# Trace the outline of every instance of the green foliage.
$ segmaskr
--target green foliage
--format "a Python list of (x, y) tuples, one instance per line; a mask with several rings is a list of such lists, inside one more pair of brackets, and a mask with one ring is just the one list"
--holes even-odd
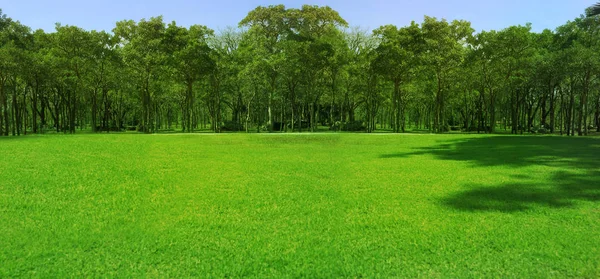
[(227, 121), (225, 122), (224, 122), (221, 128), (222, 131), (243, 131), (245, 130), (243, 125), (240, 123), (233, 121)]
[(600, 3), (597, 3), (597, 4), (590, 6), (586, 11), (586, 15), (589, 17), (593, 17), (599, 15), (600, 15)]
[(367, 129), (362, 121), (352, 121), (354, 122), (344, 123), (341, 126), (341, 130), (344, 131), (352, 131), (350, 132), (364, 131)]
[(273, 133), (275, 123), (294, 132), (305, 130), (302, 123), (309, 123), (309, 131), (316, 131), (321, 124), (364, 122), (367, 133), (379, 130), (398, 132), (417, 130), (444, 133), (450, 126), (467, 131), (526, 133), (544, 125), (551, 133), (587, 135), (600, 131), (600, 55), (600, 20), (595, 16), (577, 18), (552, 31), (532, 32), (531, 24), (475, 33), (467, 20), (450, 21), (425, 16), (422, 22), (400, 27), (385, 25), (368, 34), (358, 28), (348, 29), (348, 23), (334, 10), (326, 6), (303, 5), (299, 8), (286, 8), (283, 4), (255, 8), (239, 22), (239, 28), (230, 28), (216, 33), (203, 25), (180, 27), (174, 22), (166, 24), (161, 17), (117, 22), (112, 34), (58, 25), (55, 32), (34, 31), (0, 13), (0, 135), (42, 133), (48, 130), (73, 133), (82, 130), (107, 130), (113, 127), (137, 126), (147, 133), (169, 130), (192, 132), (209, 129), (218, 133), (228, 120), (250, 132), (250, 127), (265, 127)]

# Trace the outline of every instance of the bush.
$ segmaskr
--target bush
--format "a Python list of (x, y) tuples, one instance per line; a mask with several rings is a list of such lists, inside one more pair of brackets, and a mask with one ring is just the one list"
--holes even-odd
[(463, 131), (468, 132), (491, 132), (491, 126), (482, 127), (476, 126), (471, 126), (467, 128), (469, 129), (463, 129)]
[(360, 131), (366, 131), (366, 127), (365, 127), (363, 122), (362, 121), (344, 122), (337, 121), (331, 126), (330, 126), (329, 130), (336, 131), (349, 131), (353, 132)]
[[(310, 127), (310, 122), (305, 120), (301, 120), (303, 121), (295, 121), (294, 124), (294, 129), (300, 129), (298, 128), (306, 129)], [(288, 129), (290, 129), (292, 128), (292, 124), (290, 121), (287, 125)]]
[(341, 129), (341, 125), (343, 124), (339, 121), (337, 121), (332, 125), (330, 126), (329, 130), (334, 131), (340, 131)]
[(96, 131), (99, 132), (105, 132), (109, 131), (116, 132), (121, 132), (123, 129), (119, 127), (115, 126), (107, 127), (100, 126), (96, 126)]
[(532, 127), (530, 132), (534, 134), (540, 133), (538, 134), (544, 134), (548, 133), (548, 130), (543, 126), (535, 126), (533, 127)]
[(284, 123), (280, 122), (273, 122), (273, 131), (282, 131), (284, 127)]
[(366, 131), (366, 127), (364, 125), (362, 121), (354, 121), (352, 122), (348, 122), (341, 125), (341, 130), (344, 131)]
[(245, 130), (243, 125), (234, 121), (225, 121), (221, 127), (221, 131), (243, 131)]

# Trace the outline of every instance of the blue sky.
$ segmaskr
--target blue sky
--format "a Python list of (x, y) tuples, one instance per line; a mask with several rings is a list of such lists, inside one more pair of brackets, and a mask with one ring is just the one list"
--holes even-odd
[(0, 9), (11, 18), (18, 20), (34, 29), (40, 28), (52, 32), (57, 21), (65, 25), (75, 25), (88, 30), (111, 30), (117, 21), (125, 19), (137, 20), (162, 14), (167, 22), (174, 20), (180, 25), (187, 26), (194, 24), (201, 24), (217, 30), (230, 26), (237, 26), (238, 22), (251, 10), (260, 5), (283, 4), (287, 7), (299, 7), (303, 4), (327, 5), (338, 11), (352, 26), (359, 26), (365, 29), (373, 29), (386, 24), (405, 26), (412, 21), (421, 22), (424, 15), (433, 16), (450, 20), (457, 19), (464, 19), (472, 22), (473, 27), (477, 30), (501, 29), (509, 26), (531, 22), (535, 31), (540, 31), (546, 28), (553, 29), (582, 14), (587, 7), (596, 2), (595, 0), (399, 0), (372, 0), (368, 1), (346, 0), (281, 0), (277, 1), (257, 0), (196, 0), (91, 0), (0, 0)]

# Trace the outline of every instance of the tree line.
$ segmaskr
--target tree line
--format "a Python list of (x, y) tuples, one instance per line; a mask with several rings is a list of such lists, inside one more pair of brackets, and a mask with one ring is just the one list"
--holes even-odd
[(396, 132), (423, 130), (439, 133), (455, 130), (471, 132), (493, 133), (503, 130), (513, 133), (552, 133), (586, 135), (600, 129), (600, 16), (578, 17), (553, 30), (533, 32), (529, 24), (476, 33), (468, 21), (459, 20), (451, 21), (425, 16), (423, 21), (402, 27), (386, 25), (369, 32), (352, 27), (331, 7), (305, 5), (298, 9), (277, 5), (257, 8), (240, 21), (239, 26), (216, 32), (202, 25), (182, 27), (173, 22), (165, 23), (162, 17), (117, 22), (112, 32), (87, 30), (74, 26), (56, 25), (55, 32), (34, 31), (0, 12), (0, 136), (54, 132), (73, 133), (82, 130), (97, 132), (135, 130), (147, 133), (166, 131), (192, 132), (208, 128), (214, 131), (313, 131), (328, 126), (330, 130), (361, 131), (389, 130)]

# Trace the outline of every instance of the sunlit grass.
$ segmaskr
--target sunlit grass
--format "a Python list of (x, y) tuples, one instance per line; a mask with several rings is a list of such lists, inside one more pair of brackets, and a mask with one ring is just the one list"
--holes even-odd
[(593, 138), (525, 137), (461, 135), (382, 135), (338, 134), (298, 135), (150, 135), (122, 134), (118, 135), (34, 136), (0, 139), (0, 277), (272, 277), (523, 277), (600, 277), (600, 140)]

